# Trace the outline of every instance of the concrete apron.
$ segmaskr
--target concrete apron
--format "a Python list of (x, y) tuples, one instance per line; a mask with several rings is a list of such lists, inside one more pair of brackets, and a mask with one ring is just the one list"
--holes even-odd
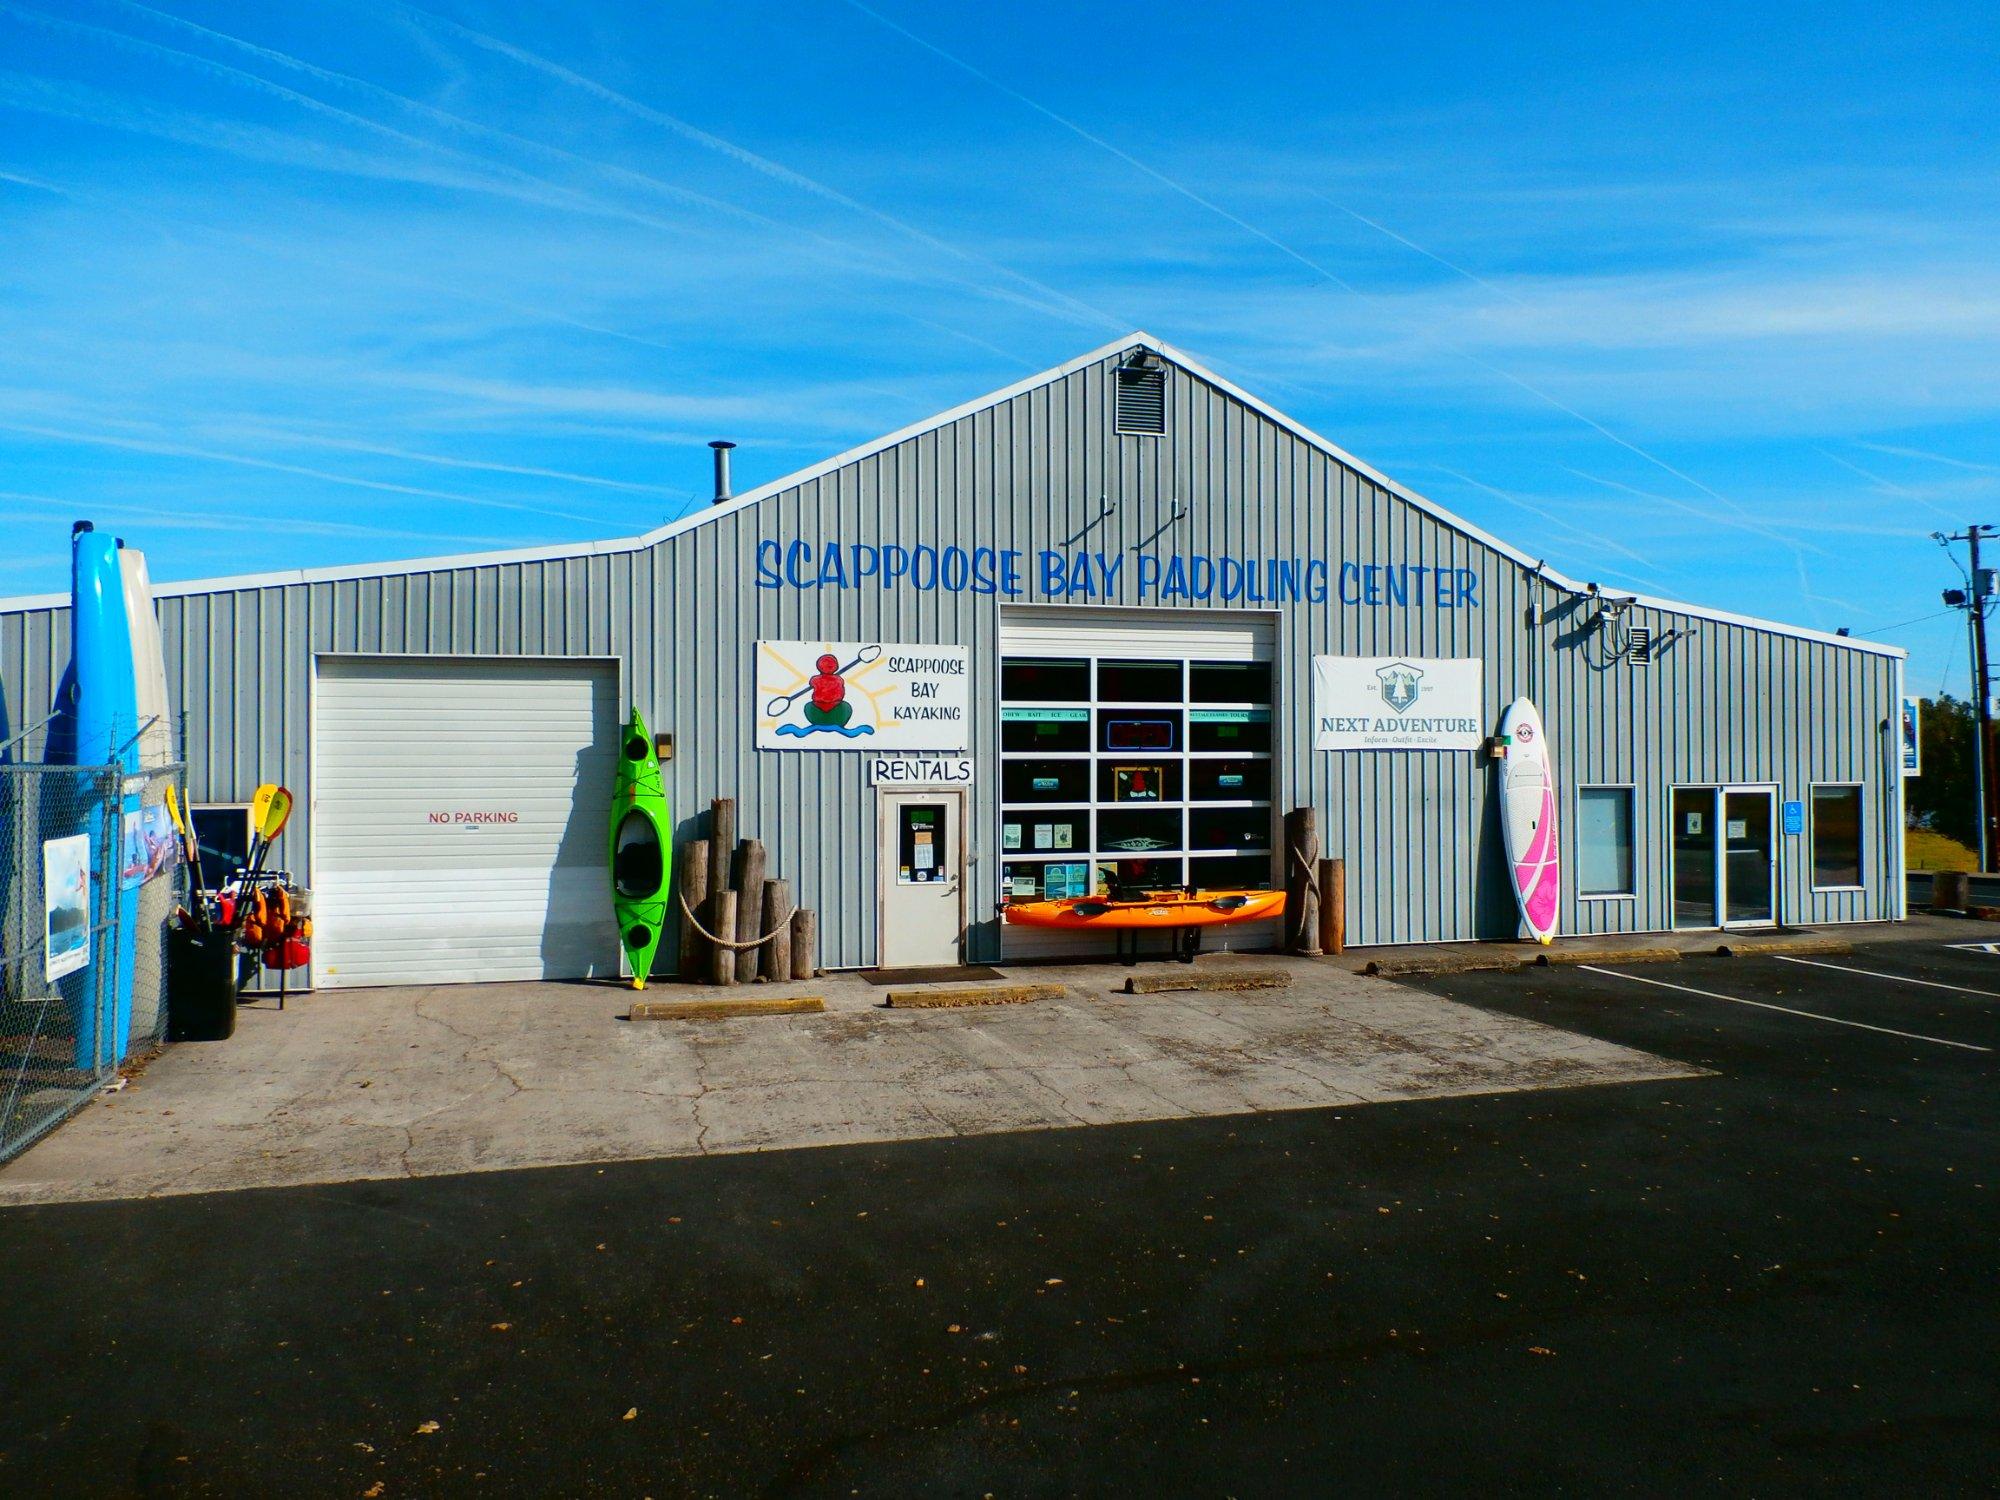
[(1203, 959), (1203, 974), (1237, 963), (1290, 971), (1290, 988), (1224, 993), (1115, 994), (1131, 970), (1113, 965), (1020, 968), (1014, 977), (1067, 985), (1064, 997), (996, 1008), (886, 1011), (883, 991), (851, 976), (725, 992), (656, 985), (647, 996), (823, 994), (825, 1013), (694, 1021), (626, 1021), (633, 991), (600, 985), (529, 983), (347, 991), (301, 997), (284, 1012), (247, 1008), (231, 1042), (174, 1046), (116, 1096), (105, 1096), (0, 1173), (0, 1206), (882, 1141), (1346, 1105), (1441, 1096), (1695, 1076), (1700, 1070), (1550, 1027), (1474, 1009), (1325, 963), (1265, 956)]

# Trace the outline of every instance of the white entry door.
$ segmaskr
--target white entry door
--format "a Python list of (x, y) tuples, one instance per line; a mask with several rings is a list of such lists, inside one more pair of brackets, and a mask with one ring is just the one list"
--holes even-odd
[(325, 658), (316, 663), (312, 787), (315, 983), (325, 988), (618, 975), (621, 955), (610, 910), (606, 833), (617, 746), (616, 664), (598, 661), (447, 657)]
[(879, 857), (882, 883), (878, 964), (885, 969), (960, 964), (964, 923), (962, 849), (964, 798), (959, 791), (879, 792), (881, 812)]

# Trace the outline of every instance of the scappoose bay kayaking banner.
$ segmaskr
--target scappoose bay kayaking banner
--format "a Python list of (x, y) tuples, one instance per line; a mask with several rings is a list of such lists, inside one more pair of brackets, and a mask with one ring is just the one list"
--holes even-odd
[(756, 644), (756, 744), (760, 749), (889, 751), (894, 750), (963, 751), (969, 747), (969, 651), (966, 647), (875, 642), (763, 640)]
[(1486, 734), (1482, 705), (1482, 660), (1476, 658), (1374, 657), (1315, 656), (1313, 704), (1316, 751), (1375, 750), (1478, 750)]

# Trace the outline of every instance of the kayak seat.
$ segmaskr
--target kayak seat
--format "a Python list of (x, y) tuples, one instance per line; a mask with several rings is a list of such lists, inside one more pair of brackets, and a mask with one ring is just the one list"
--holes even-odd
[(620, 894), (629, 897), (649, 896), (659, 888), (663, 871), (660, 846), (650, 843), (636, 843), (619, 848), (614, 861), (614, 882)]

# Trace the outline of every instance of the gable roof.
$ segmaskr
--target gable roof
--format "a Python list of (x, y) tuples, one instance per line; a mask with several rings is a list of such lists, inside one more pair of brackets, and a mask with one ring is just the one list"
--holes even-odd
[[(642, 550), (985, 409), (1060, 380), (1112, 356), (1144, 349), (1217, 389), (1429, 517), (1504, 556), (1555, 586), (1580, 595), (1595, 591), (1596, 585), (1570, 578), (1386, 475), (1172, 346), (1143, 331), (1134, 331), (1066, 362), (732, 497), (729, 501), (708, 505), (638, 536), (451, 555), (154, 584), (155, 598), (396, 575), (400, 573), (549, 560)], [(1881, 655), (1907, 657), (1905, 648), (1657, 597), (1619, 593), (1635, 605)], [(63, 606), (70, 601), (66, 593), (0, 600), (0, 612)]]

